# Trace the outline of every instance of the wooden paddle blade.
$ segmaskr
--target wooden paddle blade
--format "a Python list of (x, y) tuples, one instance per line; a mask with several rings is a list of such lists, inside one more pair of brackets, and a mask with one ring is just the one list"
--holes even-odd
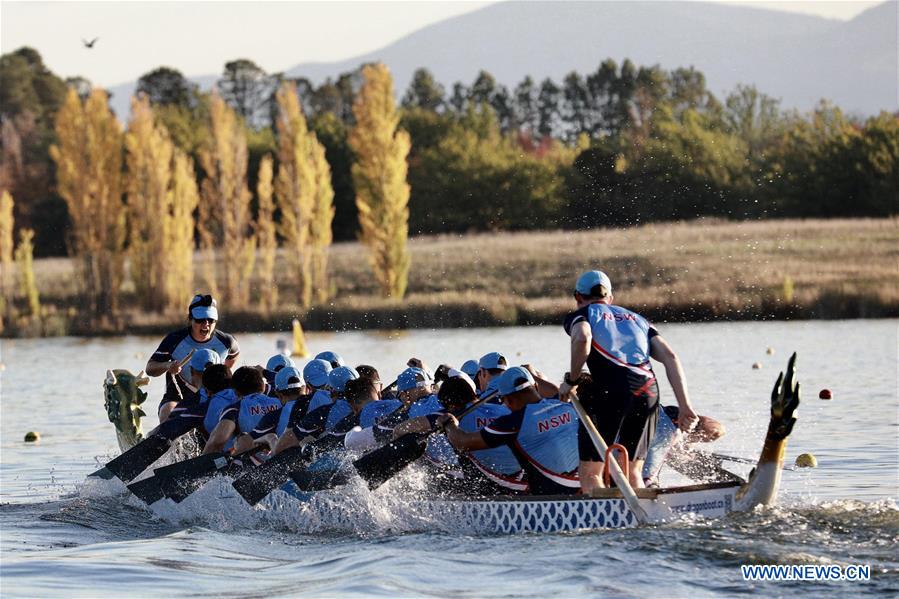
[(353, 465), (358, 473), (366, 482), (370, 490), (376, 489), (407, 466), (421, 457), (425, 452), (427, 433), (409, 433), (394, 441), (369, 453), (354, 461)]
[(135, 478), (154, 462), (162, 456), (171, 446), (171, 440), (158, 435), (153, 435), (143, 440), (135, 446), (107, 463), (105, 467), (89, 475), (107, 480), (111, 478), (110, 473), (124, 482), (128, 483)]
[(165, 496), (157, 478), (153, 476), (146, 478), (128, 485), (128, 489), (137, 497), (149, 505), (164, 498)]
[(226, 466), (229, 458), (223, 453), (216, 453), (196, 457), (154, 470), (155, 478), (159, 478), (159, 485), (166, 496), (179, 503), (204, 483), (220, 469)]
[(284, 451), (261, 465), (246, 472), (232, 483), (235, 490), (251, 505), (255, 505), (272, 491), (286, 482), (292, 472), (303, 469), (310, 461), (312, 452), (305, 447), (295, 447)]

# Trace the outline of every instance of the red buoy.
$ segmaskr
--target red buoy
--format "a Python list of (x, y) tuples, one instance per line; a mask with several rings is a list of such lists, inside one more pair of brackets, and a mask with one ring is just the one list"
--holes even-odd
[(831, 390), (827, 389), (822, 389), (819, 393), (819, 398), (823, 400), (831, 400), (832, 398), (832, 394)]

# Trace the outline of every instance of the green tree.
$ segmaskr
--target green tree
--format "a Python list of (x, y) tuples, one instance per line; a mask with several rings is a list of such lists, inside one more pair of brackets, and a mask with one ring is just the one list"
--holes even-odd
[(409, 134), (398, 128), (399, 117), (394, 100), (392, 78), (386, 66), (377, 64), (366, 66), (363, 70), (364, 84), (353, 107), (356, 124), (350, 135), (349, 141), (358, 159), (352, 169), (359, 215), (360, 239), (368, 247), (370, 263), (383, 296), (402, 300), (406, 289), (410, 259), (406, 246), (408, 233), (410, 187), (406, 180), (408, 167), (406, 161), (410, 148)]
[(433, 75), (427, 69), (421, 68), (414, 72), (408, 89), (402, 101), (403, 108), (419, 108), (430, 111), (439, 111), (443, 108), (444, 104), (445, 91), (442, 85), (434, 79)]
[(270, 75), (252, 61), (247, 59), (239, 59), (226, 63), (222, 76), (218, 81), (216, 85), (221, 96), (250, 127), (257, 128), (264, 126), (271, 122), (271, 102), (279, 82), (277, 76)]
[(146, 95), (152, 105), (173, 105), (188, 109), (192, 106), (197, 92), (197, 86), (189, 81), (176, 69), (163, 66), (144, 74), (138, 79), (136, 93)]

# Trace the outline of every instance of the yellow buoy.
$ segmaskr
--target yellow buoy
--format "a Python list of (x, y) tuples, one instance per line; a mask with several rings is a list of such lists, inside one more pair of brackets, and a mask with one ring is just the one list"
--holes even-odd
[(27, 442), (38, 442), (40, 439), (40, 434), (35, 431), (30, 431), (25, 434), (24, 441)]
[(768, 347), (766, 351), (767, 355), (774, 355), (775, 352), (773, 347)]
[(292, 323), (293, 341), (293, 348), (292, 355), (296, 357), (305, 357), (309, 355), (309, 353), (306, 346), (304, 334), (300, 323), (298, 319), (293, 319)]
[(807, 453), (802, 454), (798, 455), (795, 461), (795, 466), (802, 468), (817, 468), (817, 461), (814, 455)]

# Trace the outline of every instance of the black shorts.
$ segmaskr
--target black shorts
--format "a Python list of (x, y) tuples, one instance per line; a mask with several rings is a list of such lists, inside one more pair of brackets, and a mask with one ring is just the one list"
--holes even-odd
[[(657, 424), (659, 403), (657, 382), (653, 379), (649, 384), (645, 382), (634, 390), (615, 390), (603, 389), (596, 385), (582, 386), (580, 397), (585, 410), (608, 446), (617, 443), (625, 447), (631, 461), (645, 459), (652, 442)], [(581, 424), (578, 431), (579, 457), (581, 461), (603, 461), (603, 458), (596, 449), (585, 427)]]

